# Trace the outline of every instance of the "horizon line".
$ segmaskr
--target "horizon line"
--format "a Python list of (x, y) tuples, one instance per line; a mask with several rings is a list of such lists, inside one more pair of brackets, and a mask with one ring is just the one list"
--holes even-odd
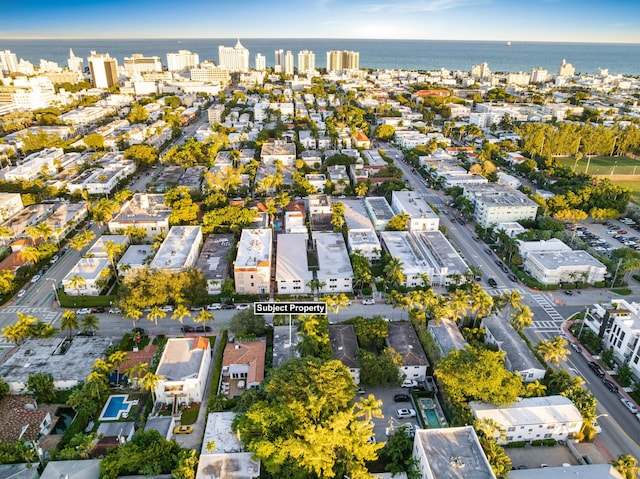
[(229, 39), (270, 40), (334, 40), (367, 41), (423, 41), (446, 42), (476, 42), (505, 43), (509, 42), (511, 47), (515, 43), (551, 43), (584, 44), (639, 45), (640, 41), (635, 42), (631, 41), (595, 41), (591, 40), (587, 41), (573, 40), (522, 40), (506, 39), (496, 40), (480, 39), (406, 38), (385, 38), (341, 37), (274, 37), (268, 36), (264, 37), (258, 36), (186, 36), (182, 37), (176, 36), (154, 36), (132, 37), (125, 36), (121, 37), (74, 37), (52, 36), (6, 36), (0, 35), (0, 41), (5, 40), (74, 40), (78, 41), (103, 40), (225, 40)]

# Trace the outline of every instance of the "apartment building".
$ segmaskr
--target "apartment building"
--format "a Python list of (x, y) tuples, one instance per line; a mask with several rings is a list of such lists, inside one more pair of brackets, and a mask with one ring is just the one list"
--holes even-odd
[(207, 282), (207, 291), (209, 295), (214, 295), (221, 294), (224, 281), (229, 277), (228, 255), (232, 248), (234, 243), (232, 234), (211, 234), (206, 238), (196, 264), (196, 268), (202, 272)]
[(272, 257), (272, 229), (243, 229), (238, 246), (237, 254), (234, 265), (235, 289), (237, 294), (267, 294), (271, 293), (270, 284)]
[(323, 285), (319, 290), (320, 294), (348, 293), (352, 292), (353, 271), (344, 238), (341, 233), (328, 233), (314, 233), (313, 238), (314, 244), (317, 252), (319, 267), (317, 274), (317, 278)]
[(492, 185), (476, 185), (466, 186), (464, 190), (464, 195), (472, 204), (474, 209), (473, 216), (475, 220), (481, 227), (486, 228), (505, 222), (509, 222), (521, 220), (535, 220), (539, 205), (518, 190), (505, 186), (494, 184)]
[(88, 58), (88, 64), (90, 71), (93, 86), (96, 88), (107, 89), (118, 84), (118, 80), (117, 69), (118, 67), (116, 58), (111, 58), (108, 53), (98, 54), (94, 51), (91, 51), (91, 54)]
[(172, 226), (165, 239), (158, 250), (156, 255), (150, 264), (151, 269), (158, 269), (179, 272), (191, 267), (195, 266), (200, 249), (203, 243), (202, 228), (199, 226)]
[(359, 52), (343, 50), (345, 51), (328, 51), (326, 54), (326, 66), (327, 72), (340, 72), (344, 70), (359, 70)]
[(82, 258), (78, 261), (61, 281), (66, 294), (72, 296), (99, 296), (106, 286), (106, 282), (112, 276), (111, 267), (111, 262), (107, 257), (101, 258)]
[(290, 294), (294, 295), (311, 294), (312, 290), (309, 283), (313, 280), (313, 272), (309, 269), (307, 253), (308, 242), (308, 238), (306, 234), (278, 234), (277, 241), (276, 278), (277, 292), (280, 294)]
[(387, 224), (395, 215), (395, 214), (388, 202), (384, 197), (365, 197), (364, 202), (365, 208), (373, 224), (376, 231), (382, 231), (386, 230)]
[(56, 173), (56, 161), (61, 159), (64, 155), (62, 148), (47, 148), (31, 154), (18, 164), (10, 168), (4, 172), (4, 179), (7, 181), (32, 181), (41, 177), (45, 173), (52, 175)]
[(118, 215), (108, 223), (108, 228), (111, 233), (115, 233), (124, 231), (128, 228), (134, 228), (144, 230), (146, 239), (151, 240), (156, 236), (165, 233), (169, 231), (169, 226), (168, 219), (171, 213), (171, 209), (164, 204), (164, 194), (157, 194), (137, 193), (123, 205)]
[(347, 230), (347, 245), (350, 253), (357, 253), (365, 257), (370, 261), (380, 260), (382, 248), (373, 225), (368, 216), (364, 201), (363, 199), (344, 199), (340, 201), (344, 204), (344, 214)]
[(236, 45), (232, 47), (219, 46), (218, 50), (219, 58), (218, 64), (227, 68), (231, 72), (245, 72), (249, 70), (249, 50), (244, 47), (238, 38)]
[(439, 223), (439, 218), (418, 192), (406, 190), (392, 192), (392, 198), (391, 207), (395, 214), (406, 214), (410, 217), (408, 230), (412, 232), (427, 231), (438, 231)]
[(132, 54), (132, 57), (124, 57), (124, 68), (130, 77), (131, 76), (148, 72), (162, 72), (163, 70), (160, 58), (156, 56), (148, 57), (138, 53), (139, 54)]
[(199, 55), (188, 50), (180, 50), (176, 53), (167, 53), (167, 67), (169, 72), (180, 72), (187, 71), (195, 67), (200, 63), (199, 59)]

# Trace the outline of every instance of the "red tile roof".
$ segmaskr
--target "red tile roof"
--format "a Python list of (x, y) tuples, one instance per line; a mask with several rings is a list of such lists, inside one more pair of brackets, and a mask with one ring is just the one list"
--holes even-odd
[(28, 396), (6, 395), (0, 402), (0, 430), (0, 443), (16, 442), (21, 437), (27, 441), (32, 441), (36, 439), (40, 431), (40, 427), (42, 423), (48, 415), (48, 411), (30, 408), (36, 406), (36, 400)]

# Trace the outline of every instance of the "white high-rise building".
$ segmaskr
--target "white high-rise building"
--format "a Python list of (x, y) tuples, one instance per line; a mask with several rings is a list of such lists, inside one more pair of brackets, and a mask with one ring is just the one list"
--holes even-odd
[(475, 65), (472, 68), (470, 73), (472, 77), (477, 79), (484, 80), (488, 80), (491, 76), (491, 72), (489, 68), (487, 62), (481, 64)]
[(7, 73), (12, 73), (18, 71), (18, 63), (17, 56), (9, 50), (0, 51), (0, 71)]
[(359, 52), (344, 50), (346, 51), (327, 51), (327, 58), (326, 67), (328, 72), (334, 72), (346, 70), (359, 70)]
[(162, 64), (160, 58), (156, 56), (150, 57), (146, 57), (141, 54), (134, 54), (130, 57), (124, 57), (124, 67), (128, 74), (131, 75), (138, 73), (155, 72), (162, 72)]
[(541, 67), (538, 67), (533, 69), (532, 70), (531, 72), (530, 83), (534, 84), (537, 83), (544, 83), (546, 82), (548, 78), (548, 74), (547, 70), (546, 70)]
[(283, 72), (287, 75), (293, 75), (294, 73), (294, 57), (291, 51), (287, 51), (285, 55), (284, 62), (284, 68)]
[(285, 58), (283, 49), (279, 49), (274, 52), (275, 56), (274, 67), (274, 72), (277, 73), (282, 73), (284, 70)]
[(118, 83), (117, 68), (117, 61), (115, 58), (111, 58), (108, 53), (102, 54), (97, 54), (92, 50), (91, 55), (88, 59), (88, 64), (90, 69), (93, 86), (97, 88), (110, 88)]
[(189, 70), (198, 66), (200, 62), (199, 59), (199, 55), (188, 50), (180, 50), (176, 53), (167, 53), (167, 67), (169, 71), (176, 71), (176, 72)]
[(59, 66), (56, 62), (49, 61), (45, 59), (40, 59), (40, 63), (39, 68), (41, 72), (58, 72), (61, 70)]
[(84, 60), (80, 57), (76, 57), (72, 49), (70, 49), (68, 61), (68, 66), (69, 70), (82, 73), (84, 70)]
[(575, 74), (575, 69), (572, 64), (566, 62), (566, 59), (563, 59), (562, 64), (559, 69), (558, 75), (561, 76), (574, 76)]
[(313, 73), (315, 70), (315, 55), (312, 51), (304, 50), (298, 53), (298, 74)]
[(258, 52), (255, 57), (255, 69), (258, 71), (262, 71), (266, 70), (266, 57)]
[(219, 66), (225, 66), (230, 72), (234, 72), (238, 71), (245, 72), (249, 70), (249, 50), (244, 47), (238, 38), (236, 45), (232, 47), (219, 46)]

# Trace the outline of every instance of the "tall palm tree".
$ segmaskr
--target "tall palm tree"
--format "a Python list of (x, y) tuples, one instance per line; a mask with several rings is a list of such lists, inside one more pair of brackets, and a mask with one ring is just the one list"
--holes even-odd
[(524, 298), (522, 294), (518, 290), (514, 289), (509, 292), (503, 294), (504, 298), (504, 303), (510, 307), (512, 311), (518, 309), (522, 306), (522, 302)]
[(148, 369), (148, 363), (138, 363), (131, 366), (124, 371), (131, 384), (136, 387), (138, 386), (138, 380), (143, 374), (147, 373)]
[(111, 365), (116, 372), (116, 383), (119, 383), (120, 375), (120, 371), (119, 367), (127, 358), (129, 354), (125, 351), (116, 351), (109, 355), (108, 360)]
[(78, 275), (74, 275), (72, 278), (67, 281), (68, 286), (72, 289), (79, 291), (79, 289), (86, 285), (86, 279), (83, 277)]
[(68, 330), (68, 337), (70, 338), (73, 329), (78, 328), (79, 322), (78, 318), (74, 310), (65, 310), (62, 315), (60, 321), (60, 328), (64, 330)]
[(82, 233), (71, 239), (69, 243), (72, 248), (78, 251), (80, 251), (91, 243), (95, 237), (95, 233), (90, 230), (86, 230), (82, 232)]
[(383, 272), (385, 277), (385, 281), (387, 288), (395, 289), (402, 285), (405, 281), (406, 277), (403, 271), (403, 264), (401, 260), (397, 257), (391, 257), (383, 269)]
[(500, 442), (505, 442), (507, 437), (507, 432), (501, 424), (491, 418), (479, 418), (475, 420), (473, 425), (475, 430), (480, 433), (481, 433), (486, 437), (496, 439)]
[(150, 391), (152, 395), (153, 402), (155, 405), (155, 394), (157, 387), (159, 383), (164, 377), (155, 373), (148, 371), (142, 379), (141, 389), (144, 390)]
[(26, 261), (34, 265), (40, 261), (41, 257), (41, 252), (34, 246), (27, 246), (20, 251), (20, 256)]
[(638, 474), (640, 474), (640, 467), (638, 467), (638, 462), (636, 458), (632, 456), (627, 454), (628, 455), (619, 455), (616, 460), (611, 463), (613, 467), (617, 470), (624, 479), (636, 479)]
[(309, 287), (311, 289), (311, 293), (315, 296), (322, 289), (326, 286), (326, 282), (319, 280), (314, 278), (306, 283), (305, 286)]
[(36, 226), (34, 225), (30, 225), (25, 227), (24, 234), (30, 238), (31, 242), (31, 244), (35, 244), (35, 240), (40, 237), (40, 232)]
[(543, 356), (545, 361), (553, 364), (559, 367), (560, 360), (566, 360), (570, 352), (566, 347), (568, 344), (567, 340), (560, 336), (557, 336), (552, 339), (540, 341), (537, 347), (537, 351)]
[(204, 309), (198, 313), (194, 319), (194, 322), (202, 325), (206, 332), (207, 323), (213, 320), (214, 318), (213, 314), (208, 311)]
[(179, 303), (173, 312), (173, 313), (171, 317), (172, 320), (178, 320), (182, 325), (184, 317), (189, 317), (191, 316), (191, 312), (189, 310), (184, 304), (180, 303), (180, 305)]
[(518, 332), (522, 332), (526, 328), (532, 326), (534, 316), (532, 311), (528, 305), (522, 305), (519, 309), (511, 313), (511, 319), (510, 323)]
[(357, 196), (365, 196), (368, 190), (368, 184), (364, 182), (360, 182), (355, 185), (354, 190)]
[(91, 397), (99, 401), (101, 400), (103, 395), (109, 392), (108, 383), (108, 379), (105, 373), (96, 371), (92, 371), (87, 377), (86, 382), (87, 389), (90, 396)]
[(143, 314), (143, 313), (140, 309), (130, 306), (129, 307), (125, 307), (124, 312), (124, 318), (127, 319), (131, 319), (133, 328), (135, 328), (135, 322), (141, 318)]
[(537, 379), (535, 382), (529, 383), (525, 386), (525, 397), (541, 397), (545, 395), (547, 388), (547, 386), (543, 384)]
[(41, 222), (36, 225), (36, 229), (38, 230), (39, 234), (39, 236), (43, 238), (44, 241), (47, 241), (53, 236), (54, 232), (54, 228), (50, 225), (46, 223), (42, 222)]
[(367, 423), (371, 422), (373, 417), (379, 418), (383, 417), (382, 410), (383, 401), (376, 399), (373, 394), (369, 394), (366, 398), (362, 398), (357, 402), (355, 403), (355, 407), (358, 411), (357, 416), (364, 416), (365, 420)]
[(461, 289), (457, 289), (452, 293), (448, 303), (451, 308), (453, 315), (453, 320), (458, 322), (465, 316), (467, 312), (470, 308), (470, 296), (466, 291)]
[(167, 313), (159, 308), (158, 306), (155, 306), (151, 308), (151, 312), (150, 310), (147, 315), (147, 319), (155, 323), (157, 329), (158, 324), (158, 320), (166, 317)]
[(99, 324), (100, 320), (98, 316), (94, 314), (87, 314), (80, 318), (79, 322), (82, 329), (86, 331), (90, 330), (95, 331), (99, 329)]
[(348, 297), (344, 293), (328, 296), (321, 298), (321, 301), (325, 301), (327, 303), (327, 307), (330, 311), (335, 313), (339, 318), (339, 311), (342, 309), (347, 309), (350, 303), (349, 297)]
[(125, 245), (121, 243), (116, 243), (113, 241), (106, 241), (104, 244), (105, 251), (110, 262), (113, 270), (114, 274), (118, 275), (117, 274), (116, 262), (125, 249)]

